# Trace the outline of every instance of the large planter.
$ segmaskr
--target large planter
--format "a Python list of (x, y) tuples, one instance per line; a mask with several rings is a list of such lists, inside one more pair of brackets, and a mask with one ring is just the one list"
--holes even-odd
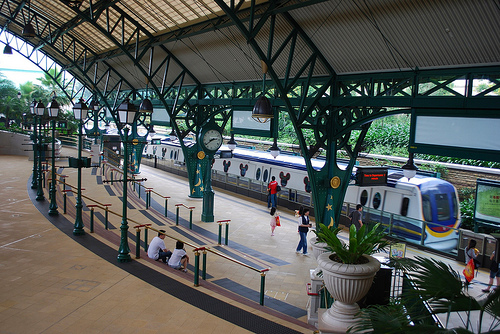
[[(310, 244), (312, 249), (313, 255), (317, 261), (320, 254), (326, 253), (327, 251), (325, 248), (327, 244), (322, 242), (320, 243), (316, 243), (317, 239), (317, 237), (315, 236), (309, 240), (309, 244)], [(317, 267), (313, 272), (312, 274), (315, 278), (321, 270), (321, 267), (320, 269), (318, 265)]]
[(370, 262), (363, 264), (344, 264), (330, 259), (331, 253), (324, 253), (319, 255), (318, 260), (318, 264), (323, 272), (323, 278), (326, 287), (334, 299), (334, 303), (321, 317), (320, 328), (323, 332), (340, 333), (344, 333), (352, 326), (356, 324), (358, 320), (355, 316), (359, 310), (359, 306), (355, 303), (362, 299), (368, 292), (373, 282), (374, 276), (380, 268), (380, 264), (378, 260), (368, 255), (364, 255)]

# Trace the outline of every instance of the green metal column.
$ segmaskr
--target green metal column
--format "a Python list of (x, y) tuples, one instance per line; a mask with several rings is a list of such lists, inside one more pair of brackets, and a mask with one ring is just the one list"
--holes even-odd
[[(212, 163), (207, 163), (206, 168), (204, 184), (203, 195), (203, 200), (202, 213), (201, 218), (203, 222), (214, 222), (214, 192), (212, 188), (211, 181), (211, 164)], [(211, 162), (214, 157), (214, 154), (207, 154), (206, 158)]]

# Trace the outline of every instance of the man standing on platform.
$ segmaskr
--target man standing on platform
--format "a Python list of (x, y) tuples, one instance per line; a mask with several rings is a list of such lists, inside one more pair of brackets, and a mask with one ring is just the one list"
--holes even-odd
[(363, 205), (359, 204), (356, 206), (356, 210), (351, 213), (350, 217), (352, 224), (354, 224), (357, 230), (358, 230), (363, 226), (362, 219), (362, 206)]
[(268, 199), (268, 208), (277, 207), (277, 191), (278, 183), (275, 179), (275, 176), (272, 176), (271, 180), (273, 180), (268, 184), (268, 188), (267, 188), (269, 196)]
[(170, 258), (172, 254), (172, 252), (167, 249), (164, 242), (165, 234), (166, 230), (161, 230), (158, 232), (158, 236), (154, 237), (149, 246), (148, 251), (148, 257), (157, 261), (157, 260), (162, 259), (163, 263), (167, 263), (168, 258)]

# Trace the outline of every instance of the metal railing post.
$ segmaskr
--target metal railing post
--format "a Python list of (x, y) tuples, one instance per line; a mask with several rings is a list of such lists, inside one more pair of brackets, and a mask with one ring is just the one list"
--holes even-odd
[(168, 199), (166, 196), (165, 201), (165, 217), (167, 217), (168, 213), (167, 207), (168, 205)]
[(90, 233), (93, 233), (94, 231), (94, 207), (91, 207), (90, 212)]
[(225, 238), (225, 245), (228, 245), (228, 234), (229, 226), (229, 222), (226, 222)]
[(199, 257), (200, 255), (198, 250), (195, 250), (195, 263), (194, 280), (194, 286), (199, 286)]
[(145, 228), (145, 236), (144, 247), (144, 251), (146, 251), (147, 253), (148, 247), (148, 228)]
[(190, 215), (189, 224), (189, 228), (192, 229), (192, 223), (193, 211), (194, 210), (190, 209)]
[(176, 226), (180, 225), (179, 224), (179, 206), (177, 206), (176, 209)]
[(422, 225), (421, 236), (420, 245), (424, 246), (425, 232), (427, 223), (424, 221)]
[(207, 271), (206, 268), (207, 256), (207, 252), (204, 248), (203, 252), (202, 265), (202, 279), (205, 280), (206, 280), (206, 275)]
[(260, 305), (264, 306), (264, 299), (265, 285), (265, 281), (266, 271), (268, 271), (268, 269), (265, 269), (261, 271), (261, 280), (260, 297)]
[(136, 227), (136, 259), (139, 259), (140, 257), (140, 236), (141, 232), (140, 227)]
[(220, 222), (218, 222), (219, 226), (218, 241), (218, 245), (221, 245), (222, 231), (222, 223)]
[(106, 206), (105, 213), (105, 229), (108, 230), (108, 212), (109, 214), (108, 206)]

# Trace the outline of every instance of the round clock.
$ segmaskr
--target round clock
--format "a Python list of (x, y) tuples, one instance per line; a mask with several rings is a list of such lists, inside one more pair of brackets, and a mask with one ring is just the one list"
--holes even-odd
[(214, 152), (215, 152), (219, 149), (223, 142), (222, 133), (216, 129), (211, 128), (201, 132), (200, 137), (200, 143), (205, 151)]

